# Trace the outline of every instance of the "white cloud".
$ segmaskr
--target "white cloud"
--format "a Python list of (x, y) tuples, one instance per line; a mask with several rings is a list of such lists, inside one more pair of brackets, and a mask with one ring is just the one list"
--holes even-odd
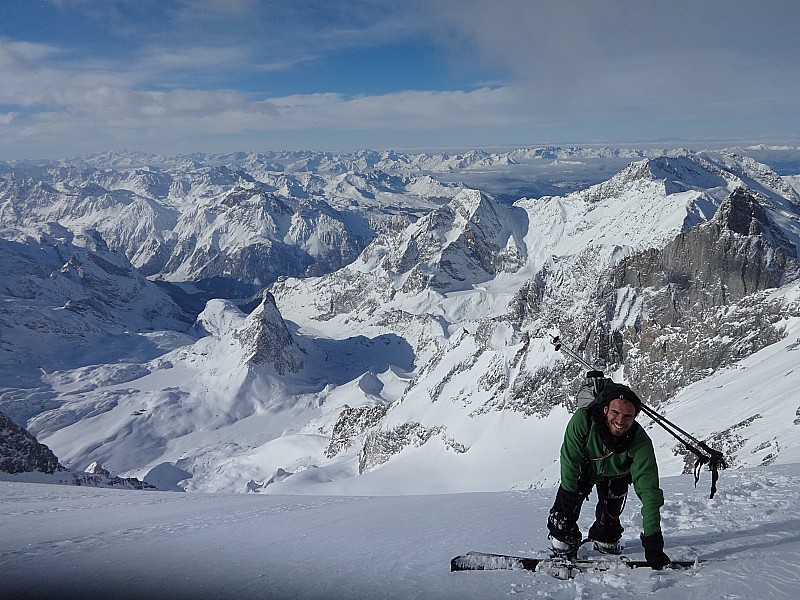
[[(776, 0), (763, 7), (738, 0), (645, 4), (623, 0), (605, 3), (459, 0), (390, 4), (376, 0), (341, 2), (271, 3), (251, 1), (189, 0), (173, 4), (142, 24), (124, 20), (118, 3), (60, 2), (63, 12), (79, 6), (108, 28), (137, 28), (139, 36), (123, 54), (85, 55), (78, 48), (0, 38), (1, 157), (15, 158), (22, 151), (51, 156), (58, 151), (73, 155), (90, 146), (106, 148), (128, 147), (168, 152), (178, 144), (201, 146), (227, 140), (244, 148), (278, 133), (324, 149), (343, 136), (388, 146), (416, 135), (422, 144), (472, 137), (474, 145), (526, 135), (550, 142), (554, 136), (595, 136), (714, 135), (735, 136), (745, 122), (751, 131), (784, 131), (797, 136), (800, 50), (793, 28), (799, 5)], [(368, 53), (379, 44), (417, 36), (440, 45), (442, 69), (453, 67), (468, 73), (496, 74), (496, 84), (472, 90), (411, 89), (396, 93), (352, 95), (325, 93), (280, 96), (266, 84), (250, 87), (247, 92), (228, 88), (262, 74), (287, 72), (325, 58), (327, 52), (360, 46)], [(136, 4), (139, 16), (162, 3)]]
[(250, 53), (245, 49), (231, 45), (223, 47), (211, 47), (198, 44), (186, 47), (154, 46), (148, 47), (141, 52), (134, 67), (138, 71), (148, 73), (149, 77), (156, 77), (160, 73), (166, 70), (202, 70), (213, 69), (230, 65), (239, 66), (250, 60)]
[(39, 69), (39, 62), (45, 59), (52, 57), (60, 52), (56, 47), (52, 45), (11, 40), (0, 37), (0, 70), (7, 72), (11, 72), (35, 70)]
[(108, 148), (123, 147), (168, 152), (176, 147), (176, 142), (201, 148), (214, 136), (239, 138), (243, 148), (251, 147), (255, 139), (269, 139), (270, 133), (314, 130), (332, 146), (338, 132), (375, 131), (382, 130), (400, 132), (413, 130), (433, 132), (451, 128), (470, 128), (478, 122), (486, 126), (511, 126), (525, 111), (525, 103), (510, 90), (484, 89), (473, 92), (405, 92), (380, 96), (349, 98), (336, 94), (300, 95), (256, 101), (232, 92), (207, 92), (187, 90), (175, 90), (168, 92), (146, 92), (110, 86), (98, 86), (90, 89), (74, 88), (60, 92), (62, 107), (58, 113), (46, 112), (32, 117), (29, 123), (18, 125), (15, 135), (6, 135), (0, 145), (3, 154), (8, 154), (10, 147), (24, 140), (29, 145), (38, 141), (44, 149), (55, 139), (70, 140), (91, 139), (97, 146)]
[(763, 71), (779, 71), (785, 75), (783, 82), (771, 77), (771, 84), (781, 86), (784, 91), (799, 91), (800, 71), (794, 68), (800, 61), (800, 44), (796, 44), (796, 25), (800, 16), (800, 5), (794, 0), (776, 0), (766, 4), (740, 0), (675, 0), (657, 3), (642, 3), (637, 0), (616, 0), (612, 2), (590, 2), (567, 0), (557, 2), (502, 0), (490, 3), (479, 0), (442, 0), (432, 5), (432, 17), (439, 25), (453, 31), (477, 51), (477, 58), (485, 63), (504, 65), (515, 74), (517, 83), (550, 88), (555, 96), (592, 95), (599, 88), (597, 104), (624, 103), (628, 98), (667, 105), (687, 99), (682, 105), (705, 100), (718, 100), (728, 94), (755, 95), (764, 82)]

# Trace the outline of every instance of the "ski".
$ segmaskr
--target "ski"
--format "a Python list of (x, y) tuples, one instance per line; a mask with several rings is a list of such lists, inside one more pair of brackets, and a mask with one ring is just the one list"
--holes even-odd
[[(451, 571), (486, 570), (501, 570), (518, 569), (530, 571), (546, 572), (560, 579), (572, 578), (579, 573), (587, 571), (603, 571), (617, 569), (650, 567), (646, 561), (629, 559), (625, 557), (578, 559), (573, 560), (549, 557), (544, 558), (527, 557), (471, 551), (455, 557), (451, 561)], [(670, 569), (687, 569), (699, 564), (699, 559), (689, 561), (673, 561), (665, 568)]]

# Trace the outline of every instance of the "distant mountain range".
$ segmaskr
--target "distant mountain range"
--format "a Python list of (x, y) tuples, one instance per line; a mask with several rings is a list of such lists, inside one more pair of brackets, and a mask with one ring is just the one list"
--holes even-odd
[[(766, 383), (747, 376), (747, 359), (780, 349), (788, 354), (800, 344), (800, 167), (791, 174), (795, 151), (786, 149), (781, 174), (749, 156), (782, 150), (668, 151), (545, 147), (497, 153), (289, 152), (163, 157), (121, 151), (66, 161), (0, 163), (0, 364), (0, 411), (48, 445), (65, 466), (82, 471), (89, 463), (169, 489), (311, 493), (357, 493), (360, 481), (380, 482), (387, 493), (508, 489), (553, 483), (560, 436), (582, 379), (581, 369), (553, 351), (549, 337), (557, 332), (618, 381), (625, 380), (651, 405), (679, 418), (715, 401), (709, 417), (682, 425), (725, 448), (732, 466), (800, 461), (799, 402), (788, 393), (765, 404), (758, 390), (798, 381), (793, 369)], [(686, 457), (669, 437), (658, 438), (661, 469), (681, 472)], [(740, 368), (740, 396), (695, 391)], [(425, 480), (426, 464), (449, 465), (450, 479)], [(507, 461), (520, 465), (517, 470), (492, 468)], [(528, 195), (536, 189), (561, 193)]]

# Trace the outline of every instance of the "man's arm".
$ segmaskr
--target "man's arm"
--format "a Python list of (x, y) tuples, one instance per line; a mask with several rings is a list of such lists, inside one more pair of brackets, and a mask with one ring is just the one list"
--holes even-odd
[(560, 454), (560, 464), (561, 486), (566, 490), (573, 493), (578, 493), (581, 465), (584, 455), (584, 449), (589, 432), (590, 425), (586, 409), (579, 409), (570, 420), (566, 428)]
[(633, 461), (631, 467), (631, 475), (635, 492), (642, 502), (641, 515), (642, 513), (644, 535), (647, 536), (661, 532), (660, 509), (664, 502), (664, 497), (659, 482), (658, 468), (652, 443), (649, 437), (641, 431), (631, 451)]

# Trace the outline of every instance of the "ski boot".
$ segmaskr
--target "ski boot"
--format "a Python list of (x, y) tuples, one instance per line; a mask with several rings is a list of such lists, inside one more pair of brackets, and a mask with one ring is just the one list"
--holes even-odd
[(574, 562), (577, 558), (578, 549), (580, 548), (580, 543), (567, 543), (550, 536), (551, 545), (550, 550), (553, 559), (557, 559), (566, 562)]
[(595, 540), (592, 540), (594, 549), (599, 552), (603, 554), (616, 555), (621, 555), (623, 551), (623, 546), (620, 541), (607, 542), (603, 542)]

